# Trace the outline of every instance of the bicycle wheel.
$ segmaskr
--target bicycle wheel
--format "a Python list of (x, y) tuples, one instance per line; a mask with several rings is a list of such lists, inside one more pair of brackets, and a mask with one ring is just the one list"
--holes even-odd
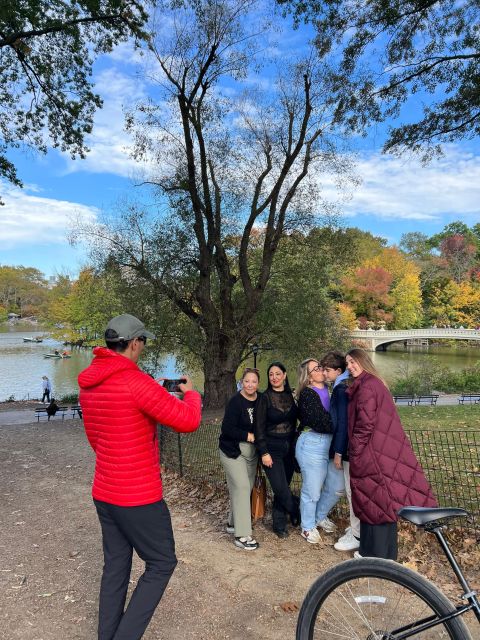
[(413, 628), (426, 620), (444, 615), (455, 610), (455, 606), (427, 579), (393, 561), (374, 558), (365, 558), (345, 562), (331, 569), (317, 579), (310, 588), (301, 607), (297, 624), (296, 640), (398, 640), (411, 637), (417, 640), (472, 640), (468, 629), (459, 617), (422, 631)]

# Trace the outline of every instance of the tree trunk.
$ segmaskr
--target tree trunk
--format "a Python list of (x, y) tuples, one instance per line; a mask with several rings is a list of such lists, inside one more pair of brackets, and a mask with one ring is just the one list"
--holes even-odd
[(205, 351), (203, 367), (204, 375), (204, 400), (203, 404), (204, 408), (213, 409), (223, 409), (228, 401), (236, 391), (236, 381), (235, 377), (241, 358), (241, 348), (236, 341), (232, 341), (226, 338), (225, 334), (214, 330), (207, 337), (206, 343), (211, 347)]
[(215, 372), (208, 373), (204, 367), (205, 374), (204, 395), (203, 407), (207, 409), (223, 409), (236, 390), (235, 372), (229, 371), (222, 371), (217, 368)]

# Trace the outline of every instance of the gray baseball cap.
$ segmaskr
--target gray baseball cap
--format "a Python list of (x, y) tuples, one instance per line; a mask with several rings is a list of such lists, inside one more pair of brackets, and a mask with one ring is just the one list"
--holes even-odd
[(118, 342), (125, 339), (126, 341), (143, 336), (153, 339), (156, 338), (154, 334), (146, 330), (143, 322), (134, 316), (129, 314), (124, 314), (114, 317), (106, 326), (105, 337), (108, 342)]

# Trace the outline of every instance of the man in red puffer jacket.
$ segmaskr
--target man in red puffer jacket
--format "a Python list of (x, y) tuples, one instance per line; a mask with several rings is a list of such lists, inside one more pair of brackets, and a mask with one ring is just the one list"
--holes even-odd
[[(160, 600), (177, 563), (170, 514), (163, 498), (157, 432), (157, 423), (169, 426), (179, 432), (192, 432), (198, 428), (201, 418), (201, 399), (188, 378), (180, 385), (183, 401), (170, 394), (154, 380), (138, 368), (137, 363), (148, 338), (155, 338), (139, 319), (127, 313), (112, 319), (107, 326), (105, 337), (107, 348), (96, 347), (92, 364), (79, 375), (80, 399), (86, 435), (96, 455), (96, 462), (92, 493), (102, 530), (104, 562), (99, 601), (98, 640), (137, 640), (141, 638)], [(145, 571), (139, 580), (128, 605), (124, 610), (130, 575), (133, 548), (145, 563)]]

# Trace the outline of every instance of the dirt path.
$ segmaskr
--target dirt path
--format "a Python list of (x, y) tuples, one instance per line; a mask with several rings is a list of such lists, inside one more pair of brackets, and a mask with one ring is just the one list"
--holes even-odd
[[(102, 563), (99, 528), (90, 495), (93, 455), (86, 443), (81, 421), (0, 426), (1, 533), (0, 538), (0, 638), (7, 640), (94, 640), (96, 633), (97, 594)], [(255, 528), (255, 536), (262, 545), (257, 552), (247, 553), (234, 547), (230, 536), (223, 532), (225, 516), (225, 499), (186, 484), (170, 473), (164, 477), (166, 499), (172, 511), (179, 563), (165, 595), (145, 635), (145, 640), (281, 640), (294, 638), (296, 613), (285, 612), (281, 605), (287, 602), (300, 603), (307, 588), (323, 569), (349, 556), (333, 551), (333, 536), (324, 536), (324, 546), (307, 545), (294, 530), (287, 540), (280, 541), (262, 523)], [(133, 582), (142, 571), (141, 563), (134, 560)]]

